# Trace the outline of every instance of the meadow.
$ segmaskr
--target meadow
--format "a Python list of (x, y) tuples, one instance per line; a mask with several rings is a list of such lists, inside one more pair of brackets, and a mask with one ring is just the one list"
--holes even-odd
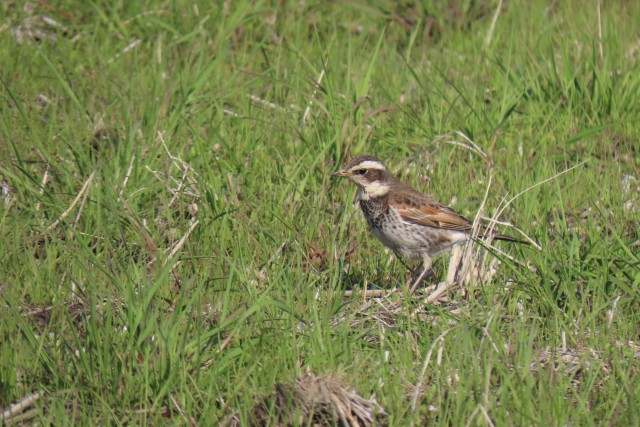
[[(620, 0), (378, 1), (91, 1), (3, 1), (0, 8), (0, 263), (0, 401), (4, 425), (76, 425), (416, 425), (517, 426), (640, 425), (640, 2)], [(502, 243), (484, 259), (492, 274), (474, 276), (436, 301), (426, 301), (424, 288), (412, 296), (400, 290), (413, 267), (397, 260), (371, 235), (354, 200), (355, 186), (329, 177), (351, 157), (374, 154), (404, 181), (473, 219), (478, 212), (516, 226), (541, 247)], [(437, 259), (427, 288), (447, 277), (448, 256)], [(498, 223), (498, 231), (519, 237), (517, 229)], [(366, 297), (364, 289), (385, 290), (382, 297)]]

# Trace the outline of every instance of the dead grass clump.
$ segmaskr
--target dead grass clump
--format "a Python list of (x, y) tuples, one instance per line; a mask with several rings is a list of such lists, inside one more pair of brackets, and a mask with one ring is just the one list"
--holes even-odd
[[(58, 34), (68, 35), (68, 31), (66, 26), (60, 22), (46, 15), (37, 13), (38, 4), (34, 2), (25, 2), (22, 6), (22, 21), (14, 25), (10, 26), (10, 31), (16, 41), (19, 45), (35, 42), (48, 41), (52, 43), (56, 43), (58, 39)], [(9, 6), (17, 7), (17, 5), (10, 4)]]
[[(310, 374), (306, 374), (296, 379), (294, 384), (276, 384), (275, 389), (268, 397), (255, 404), (248, 418), (246, 425), (253, 426), (278, 425), (282, 426), (305, 425), (337, 425), (349, 427), (387, 425), (387, 415), (383, 408), (373, 399), (366, 399), (350, 390), (338, 380), (330, 376), (317, 376)], [(239, 414), (235, 413), (223, 425), (230, 427), (243, 426)]]
[[(383, 335), (390, 331), (395, 331), (400, 335), (407, 333), (397, 326), (407, 319), (421, 323), (437, 323), (443, 321), (447, 324), (456, 323), (452, 318), (443, 317), (441, 313), (446, 312), (453, 316), (458, 315), (469, 306), (466, 301), (453, 298), (441, 289), (452, 291), (458, 288), (454, 286), (448, 286), (443, 282), (417, 290), (411, 294), (400, 289), (386, 290), (370, 290), (354, 294), (354, 297), (345, 309), (331, 319), (330, 324), (334, 327), (348, 322), (350, 331), (369, 343), (379, 343)], [(438, 298), (428, 301), (429, 297), (438, 291)], [(433, 312), (429, 309), (438, 306), (438, 310)], [(413, 334), (418, 334), (414, 330)]]
[[(603, 356), (602, 352), (594, 348), (580, 345), (573, 348), (567, 347), (565, 343), (560, 349), (554, 349), (546, 347), (539, 351), (537, 359), (531, 363), (530, 368), (532, 372), (537, 373), (544, 369), (551, 369), (558, 374), (572, 377), (572, 382), (574, 386), (578, 386), (582, 378), (587, 371), (598, 370), (604, 378), (608, 377), (614, 369), (610, 360)], [(616, 340), (616, 349), (632, 353), (632, 357), (640, 362), (640, 345), (633, 341), (626, 341)]]

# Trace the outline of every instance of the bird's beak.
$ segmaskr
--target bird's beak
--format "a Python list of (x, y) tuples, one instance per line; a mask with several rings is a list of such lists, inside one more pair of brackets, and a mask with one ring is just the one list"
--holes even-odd
[(347, 172), (343, 170), (339, 170), (331, 174), (331, 177), (344, 177), (348, 176)]

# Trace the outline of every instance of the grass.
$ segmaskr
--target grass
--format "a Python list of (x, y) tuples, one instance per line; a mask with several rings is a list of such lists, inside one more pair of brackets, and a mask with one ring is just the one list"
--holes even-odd
[[(367, 399), (374, 397), (387, 413), (389, 425), (640, 425), (639, 337), (640, 109), (639, 45), (636, 31), (640, 8), (633, 2), (523, 1), (487, 2), (455, 0), (417, 3), (373, 2), (110, 2), (3, 3), (0, 54), (4, 59), (0, 77), (0, 176), (4, 196), (0, 208), (0, 291), (3, 302), (0, 324), (0, 406), (6, 408), (35, 392), (42, 396), (23, 410), (23, 423), (99, 425), (112, 424), (219, 424), (234, 414), (247, 423), (256, 403), (272, 394), (275, 384), (292, 384), (307, 373), (334, 377)], [(371, 283), (383, 288), (404, 283), (408, 273), (369, 233), (353, 202), (354, 187), (328, 177), (347, 157), (373, 153), (408, 182), (473, 218), (492, 179), (485, 211), (490, 214), (507, 198), (579, 163), (585, 164), (520, 196), (501, 215), (538, 241), (544, 250), (503, 245), (502, 249), (531, 268), (503, 259), (497, 275), (488, 283), (476, 283), (466, 297), (453, 293), (450, 304), (428, 306), (401, 297), (367, 301), (357, 294), (343, 299), (345, 289)], [(487, 154), (486, 159), (448, 141), (457, 131), (467, 136)], [(435, 264), (438, 278), (446, 276), (446, 259)], [(276, 408), (269, 407), (271, 423), (277, 420)]]

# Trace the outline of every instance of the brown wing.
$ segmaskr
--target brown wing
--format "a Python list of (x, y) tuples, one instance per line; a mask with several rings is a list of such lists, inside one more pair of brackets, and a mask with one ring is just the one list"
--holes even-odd
[(389, 203), (396, 209), (403, 220), (405, 221), (432, 227), (459, 231), (464, 232), (468, 232), (472, 229), (472, 224), (469, 220), (458, 214), (450, 208), (437, 202), (436, 201), (413, 190), (409, 189), (405, 191), (396, 192), (390, 195), (393, 200)]

